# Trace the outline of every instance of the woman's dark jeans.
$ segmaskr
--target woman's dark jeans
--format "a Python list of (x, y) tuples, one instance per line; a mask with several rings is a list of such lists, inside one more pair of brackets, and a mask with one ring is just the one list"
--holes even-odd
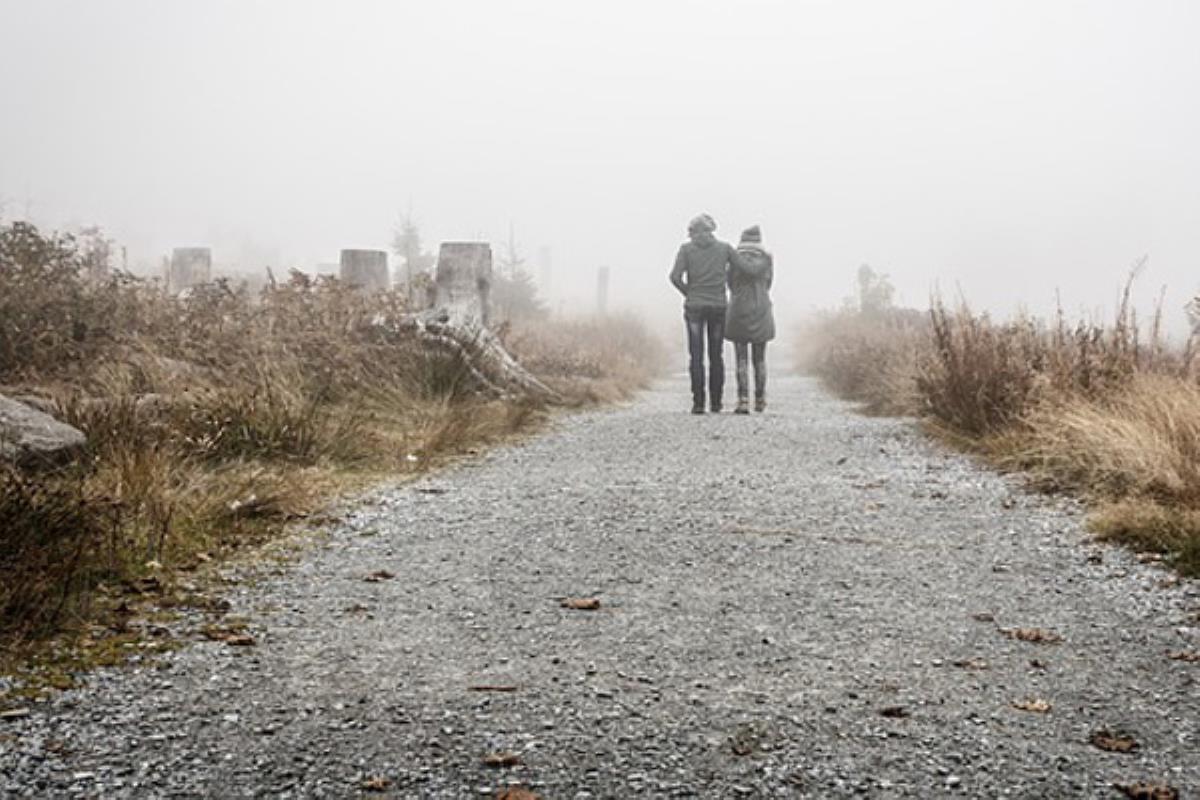
[(708, 386), (711, 407), (714, 411), (721, 409), (725, 374), (723, 358), (725, 307), (710, 306), (685, 310), (684, 315), (687, 329), (691, 385), (694, 405), (703, 408), (705, 401), (705, 375), (704, 358), (706, 339), (709, 364)]
[(767, 371), (765, 359), (766, 343), (762, 342), (748, 343), (734, 342), (738, 399), (749, 399), (749, 360), (753, 361), (754, 373), (755, 395), (756, 399), (764, 399), (766, 391)]

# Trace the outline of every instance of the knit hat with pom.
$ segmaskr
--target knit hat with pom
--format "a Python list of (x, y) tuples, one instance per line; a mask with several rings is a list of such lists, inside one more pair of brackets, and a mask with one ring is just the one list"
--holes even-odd
[(744, 230), (741, 235), (740, 241), (743, 243), (761, 244), (762, 238), (761, 232), (758, 225), (755, 225)]

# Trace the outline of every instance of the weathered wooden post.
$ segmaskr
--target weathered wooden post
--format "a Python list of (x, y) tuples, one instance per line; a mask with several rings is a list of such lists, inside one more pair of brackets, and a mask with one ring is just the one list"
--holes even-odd
[(607, 266), (599, 267), (597, 278), (596, 301), (596, 310), (599, 315), (605, 315), (607, 311), (609, 288), (609, 278), (610, 272)]
[(490, 244), (479, 242), (447, 242), (440, 245), (436, 274), (436, 307), (448, 310), (453, 317), (478, 319), (485, 327), (490, 320), (490, 292), (493, 268), (492, 253)]
[(173, 249), (169, 266), (168, 287), (170, 292), (177, 293), (211, 281), (212, 263), (211, 249), (206, 247), (185, 247)]
[(385, 251), (377, 250), (343, 249), (340, 254), (339, 275), (343, 282), (365, 292), (374, 292), (385, 291), (389, 285), (387, 255)]

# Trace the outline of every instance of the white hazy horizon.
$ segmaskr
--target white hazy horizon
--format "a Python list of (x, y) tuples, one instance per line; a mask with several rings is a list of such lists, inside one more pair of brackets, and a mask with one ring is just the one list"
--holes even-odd
[(0, 0), (0, 65), (7, 96), (0, 134), (0, 218), (28, 218), (47, 230), (97, 224), (128, 249), (131, 266), (150, 269), (175, 246), (211, 245), (219, 269), (312, 268), (336, 262), (340, 248), (388, 249), (398, 221), (410, 209), (430, 250), (443, 240), (484, 239), (503, 252), (511, 230), (533, 276), (541, 278), (540, 251), (553, 254), (552, 306), (589, 307), (598, 266), (612, 269), (611, 305), (677, 314), (680, 301), (665, 279), (689, 218), (703, 210), (717, 218), (719, 237), (736, 242), (740, 229), (758, 223), (777, 262), (776, 304), (783, 329), (803, 310), (836, 305), (851, 292), (861, 262), (890, 275), (901, 302), (923, 307), (934, 288), (1000, 313), (1051, 308), (1058, 291), (1068, 312), (1109, 312), (1132, 262), (1149, 256), (1137, 295), (1147, 305), (1166, 284), (1168, 317), (1181, 326), (1183, 304), (1200, 286), (1200, 4), (1182, 1), (920, 0), (578, 3), (545, 0), (334, 2), (199, 0)]

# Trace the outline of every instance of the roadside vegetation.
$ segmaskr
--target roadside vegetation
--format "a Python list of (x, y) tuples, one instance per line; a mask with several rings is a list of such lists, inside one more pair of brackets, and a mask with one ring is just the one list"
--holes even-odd
[[(31, 468), (0, 461), (0, 640), (9, 652), (53, 634), (113, 623), (135, 597), (169, 595), (186, 574), (262, 544), (349, 490), (423, 470), (537, 425), (559, 403), (480, 391), (460, 351), (432, 347), (402, 324), (409, 308), (402, 293), (362, 294), (330, 279), (295, 273), (256, 292), (220, 280), (172, 298), (155, 282), (96, 269), (93, 244), (14, 223), (0, 227), (0, 393), (47, 412), (87, 434), (87, 447), (64, 464)], [(502, 333), (518, 358), (572, 406), (624, 397), (648, 382), (663, 364), (660, 346), (636, 318), (556, 320), (543, 314), (507, 322)]]
[(949, 305), (937, 298), (928, 313), (893, 307), (887, 278), (863, 267), (856, 302), (812, 320), (800, 331), (800, 369), (818, 376), (842, 397), (862, 402), (867, 412), (919, 416), (935, 433), (1004, 469), (1024, 471), (1043, 490), (1070, 492), (1084, 499), (1092, 512), (1088, 523), (1096, 534), (1166, 558), (1184, 575), (1200, 576), (1200, 390), (1195, 367), (1194, 339), (1175, 347), (1164, 339), (1159, 313), (1147, 324), (1140, 322), (1129, 298), (1135, 270), (1118, 301), (1116, 316), (1110, 323), (1071, 322), (1061, 313), (1049, 321), (1024, 316), (1000, 322), (961, 303)]

